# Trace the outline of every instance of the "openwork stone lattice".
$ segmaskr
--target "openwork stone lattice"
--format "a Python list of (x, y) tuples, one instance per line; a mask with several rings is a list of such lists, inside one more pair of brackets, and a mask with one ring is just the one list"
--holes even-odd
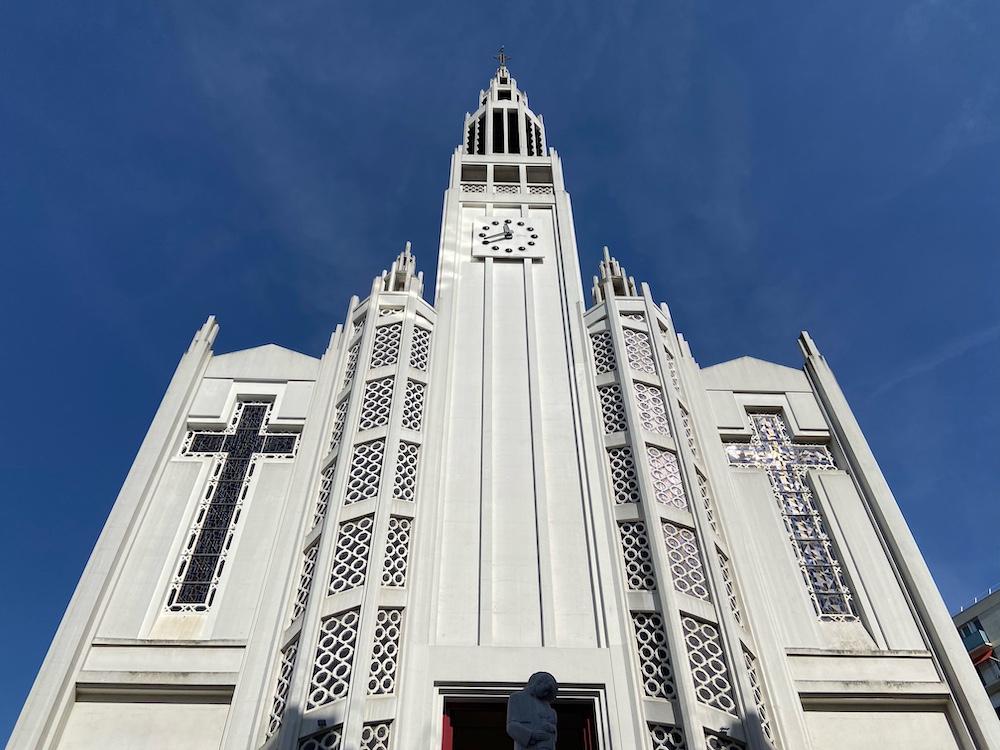
[(751, 443), (731, 443), (725, 447), (731, 464), (738, 467), (764, 469), (770, 481), (816, 612), (821, 620), (855, 621), (856, 617), (851, 594), (811, 489), (805, 478), (808, 470), (835, 470), (836, 466), (828, 449), (822, 445), (801, 445), (792, 443), (782, 416), (771, 413), (752, 413), (750, 417), (752, 432)]
[(393, 498), (413, 502), (415, 498), (415, 492), (420, 444), (400, 441), (395, 471), (393, 490)]
[(684, 615), (682, 621), (696, 695), (701, 702), (735, 715), (736, 709), (729, 672), (726, 664), (719, 632), (714, 625)]
[(312, 526), (314, 529), (325, 517), (329, 502), (333, 479), (336, 468), (336, 460), (322, 474), (315, 508)]
[(402, 427), (416, 431), (420, 431), (421, 427), (426, 387), (424, 383), (408, 379), (404, 399), (402, 421)]
[(348, 358), (344, 378), (343, 387), (347, 389), (353, 382), (357, 369), (361, 341), (359, 340), (352, 345), (348, 351)]
[(676, 726), (659, 724), (649, 724), (649, 729), (653, 750), (686, 750), (686, 745), (682, 729)]
[(403, 313), (403, 307), (380, 307), (378, 313), (379, 317), (386, 317)]
[(627, 424), (621, 389), (617, 383), (598, 388), (604, 424), (604, 431), (609, 434), (626, 430)]
[(337, 448), (342, 438), (345, 425), (347, 411), (349, 404), (349, 399), (345, 398), (338, 405), (335, 413), (329, 448), (331, 452)]
[(641, 502), (634, 460), (631, 448), (627, 446), (612, 448), (607, 450), (616, 504), (635, 503)]
[(697, 540), (693, 530), (664, 521), (662, 525), (674, 586), (677, 591), (706, 601), (711, 601)]
[(331, 729), (327, 729), (300, 740), (298, 746), (298, 750), (340, 750), (342, 738), (342, 727), (338, 726)]
[(390, 518), (383, 566), (382, 579), (382, 586), (399, 587), (405, 587), (411, 524), (410, 519), (394, 516)]
[(295, 457), (298, 447), (298, 433), (271, 433), (268, 428), (273, 403), (258, 401), (239, 401), (227, 429), (221, 432), (207, 431), (191, 431), (187, 433), (181, 455), (214, 459), (211, 475), (190, 531), (185, 541), (166, 603), (167, 610), (174, 612), (204, 612), (210, 608), (214, 600), (257, 463), (261, 459), (283, 459)]
[(619, 531), (621, 540), (623, 560), (629, 589), (651, 591), (656, 589), (656, 582), (645, 522), (637, 521), (619, 523)]
[(591, 341), (594, 355), (596, 373), (600, 374), (616, 370), (616, 362), (612, 340), (611, 332), (606, 330), (590, 334)]
[(427, 370), (429, 358), (430, 338), (430, 331), (418, 326), (414, 328), (410, 356), (410, 366), (415, 369), (423, 371)]
[(669, 425), (662, 393), (658, 387), (650, 386), (640, 382), (635, 382), (634, 386), (640, 421), (642, 428), (648, 431), (666, 435), (670, 435)]
[(485, 183), (461, 183), (461, 189), (463, 192), (478, 193), (486, 193), (486, 187)]
[(554, 193), (554, 187), (551, 185), (528, 185), (528, 193), (538, 195), (543, 194), (550, 195)]
[(697, 478), (700, 494), (705, 511), (711, 527), (714, 532), (718, 533), (712, 502), (709, 494), (707, 481), (701, 473), (697, 471)]
[(763, 689), (758, 676), (757, 669), (757, 661), (755, 656), (744, 647), (743, 652), (745, 663), (748, 671), (754, 699), (761, 725), (762, 732), (769, 741), (773, 744), (774, 740), (773, 730), (771, 726), (763, 695)]
[(631, 368), (645, 373), (654, 374), (655, 369), (649, 337), (647, 333), (626, 328), (623, 330), (629, 364)]
[(376, 328), (370, 367), (374, 368), (383, 366), (392, 365), (398, 363), (402, 323), (398, 322)]
[(694, 437), (691, 425), (690, 415), (686, 408), (682, 405), (680, 405), (681, 418), (687, 443), (693, 455), (697, 457), (699, 455), (696, 443)]
[(291, 619), (294, 621), (300, 617), (304, 611), (308, 602), (309, 594), (314, 574), (318, 551), (318, 545), (314, 544), (304, 553), (299, 584), (297, 590)]
[(394, 378), (388, 377), (366, 383), (363, 398), (359, 426), (359, 430), (365, 430), (384, 425), (388, 423), (392, 402)]
[(368, 688), (368, 694), (390, 694), (394, 692), (396, 671), (398, 659), (402, 613), (401, 609), (379, 609), (377, 613)]
[(664, 355), (667, 362), (670, 375), (673, 386), (679, 395), (681, 391), (676, 364), (673, 355), (664, 348)]
[(311, 709), (345, 697), (349, 687), (355, 653), (359, 618), (358, 609), (352, 609), (327, 618), (322, 622), (307, 703), (307, 709)]
[(363, 586), (366, 580), (373, 530), (373, 516), (370, 515), (341, 523), (336, 543), (328, 593), (334, 594)]
[(385, 450), (385, 439), (381, 439), (359, 444), (355, 446), (352, 457), (345, 500), (345, 505), (377, 497), (379, 492), (380, 479)]
[(681, 478), (677, 459), (674, 453), (647, 444), (646, 451), (656, 500), (661, 503), (684, 510), (689, 510), (688, 503)]
[(645, 694), (651, 697), (672, 699), (676, 692), (662, 616), (657, 613), (633, 612), (632, 616), (635, 633), (638, 656), (644, 684)]
[(494, 184), (494, 191), (499, 194), (516, 194), (520, 192), (520, 185)]
[(286, 706), (292, 673), (298, 646), (298, 640), (287, 646), (282, 652), (273, 702), (266, 734), (267, 738), (273, 736), (281, 726), (284, 711)]
[(637, 322), (641, 323), (645, 323), (645, 316), (641, 313), (621, 313), (621, 317), (628, 320)]
[(732, 738), (706, 732), (706, 746), (707, 750), (744, 750), (745, 744)]
[(718, 551), (723, 579), (729, 604), (734, 618), (741, 626), (743, 625), (741, 611), (734, 581), (731, 572), (728, 558), (720, 551)]
[(361, 750), (389, 750), (390, 732), (391, 725), (389, 722), (365, 724), (362, 731), (361, 744)]

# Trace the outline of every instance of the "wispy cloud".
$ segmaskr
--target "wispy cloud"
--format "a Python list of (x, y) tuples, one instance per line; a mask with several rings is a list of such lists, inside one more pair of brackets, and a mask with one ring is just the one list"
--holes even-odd
[(1000, 339), (1000, 322), (993, 325), (973, 331), (930, 353), (926, 356), (913, 362), (904, 368), (900, 373), (884, 382), (869, 394), (869, 398), (873, 399), (886, 393), (903, 383), (933, 370), (945, 363), (954, 360), (972, 350)]

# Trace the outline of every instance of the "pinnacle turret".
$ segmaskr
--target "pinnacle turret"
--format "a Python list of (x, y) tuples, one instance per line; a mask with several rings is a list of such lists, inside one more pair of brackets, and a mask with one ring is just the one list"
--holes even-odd
[(603, 247), (604, 257), (599, 266), (600, 277), (593, 276), (593, 297), (596, 305), (611, 297), (635, 297), (640, 296), (634, 279), (628, 275), (623, 266), (611, 255), (607, 246)]
[(381, 278), (383, 290), (389, 292), (395, 291), (406, 292), (413, 290), (419, 297), (422, 293), (423, 287), (423, 272), (416, 272), (416, 260), (411, 251), (411, 242), (406, 242), (405, 248), (399, 255), (389, 271), (383, 271)]

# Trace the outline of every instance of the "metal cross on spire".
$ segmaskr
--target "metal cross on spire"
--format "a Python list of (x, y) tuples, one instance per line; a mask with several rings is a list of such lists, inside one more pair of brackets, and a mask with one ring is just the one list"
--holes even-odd
[(505, 63), (512, 58), (505, 53), (504, 46), (502, 45), (499, 51), (498, 55), (492, 57), (499, 60), (499, 64), (501, 68), (505, 67)]

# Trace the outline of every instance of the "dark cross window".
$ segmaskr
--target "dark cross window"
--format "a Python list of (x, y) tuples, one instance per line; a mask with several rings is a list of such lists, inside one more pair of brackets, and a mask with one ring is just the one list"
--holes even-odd
[(765, 469), (770, 481), (801, 570), (818, 616), (823, 620), (854, 620), (856, 616), (850, 591), (811, 490), (805, 480), (806, 472), (813, 469), (837, 469), (827, 446), (792, 443), (782, 416), (774, 413), (751, 413), (752, 436), (749, 443), (729, 443), (726, 448), (730, 463), (738, 467)]
[(240, 401), (227, 429), (223, 432), (189, 431), (181, 455), (216, 458), (216, 462), (192, 528), (186, 540), (167, 604), (169, 611), (207, 611), (212, 604), (254, 469), (258, 458), (285, 458), (294, 456), (298, 442), (298, 434), (268, 432), (268, 425), (272, 404), (268, 402)]

